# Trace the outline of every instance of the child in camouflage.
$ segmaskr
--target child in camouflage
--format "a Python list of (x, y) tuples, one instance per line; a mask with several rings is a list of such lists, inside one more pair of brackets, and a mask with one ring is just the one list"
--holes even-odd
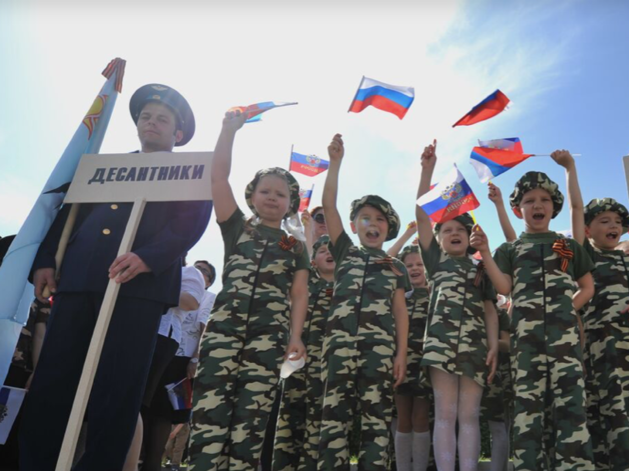
[(301, 337), (307, 309), (309, 261), (303, 244), (282, 230), (288, 218), (294, 218), (299, 208), (299, 185), (290, 173), (280, 168), (260, 170), (245, 191), (246, 200), (255, 217), (246, 220), (237, 205), (228, 178), (230, 173), (234, 138), (247, 116), (237, 111), (226, 113), (212, 162), (212, 188), (215, 212), (223, 236), (225, 249), (222, 290), (217, 297), (202, 345), (198, 376), (194, 386), (195, 401), (191, 451), (191, 470), (198, 471), (230, 469), (253, 470), (257, 468), (267, 422), (276, 392), (282, 362), (291, 353), (297, 360), (306, 354)]
[[(416, 239), (412, 244), (404, 248), (398, 257), (404, 264), (408, 271), (413, 291), (406, 295), (407, 309), (409, 313), (409, 332), (406, 381), (396, 389), (395, 400), (398, 418), (395, 438), (395, 447), (397, 471), (426, 471), (429, 462), (431, 443), (430, 438), (429, 415), (432, 398), (432, 390), (420, 366), (428, 316), (429, 292), (424, 267)], [(416, 223), (410, 226), (416, 230)]]
[[(580, 325), (577, 312), (594, 295), (594, 285), (591, 273), (593, 265), (581, 244), (549, 230), (550, 220), (558, 215), (563, 205), (563, 197), (556, 184), (541, 172), (528, 172), (518, 181), (509, 201), (517, 217), (524, 220), (525, 230), (515, 242), (501, 244), (492, 260), (487, 237), (480, 228), (473, 233), (471, 244), (481, 252), (487, 272), (500, 294), (507, 295), (511, 293), (513, 306), (511, 339), (514, 392), (514, 463), (516, 471), (536, 471), (548, 469), (562, 471), (593, 471), (592, 449), (586, 422), (582, 353), (579, 337)], [(555, 161), (566, 168), (570, 198), (573, 206), (579, 197), (574, 192), (576, 171), (572, 158), (567, 151), (556, 151), (551, 155)]]
[(352, 232), (357, 233), (362, 246), (356, 247), (344, 230), (336, 204), (339, 172), (344, 150), (342, 137), (337, 133), (328, 148), (330, 162), (323, 194), (323, 206), (331, 242), (331, 252), (336, 262), (334, 294), (325, 334), (323, 350), (324, 365), (322, 371), (325, 388), (320, 440), (318, 469), (327, 471), (350, 470), (349, 436), (356, 412), (360, 413), (361, 422), (358, 467), (361, 471), (385, 471), (388, 467), (388, 449), (393, 403), (393, 387), (398, 387), (405, 378), (408, 331), (408, 315), (404, 294), (410, 288), (407, 270), (401, 262), (388, 256), (382, 249), (383, 242), (396, 238), (400, 226), (399, 217), (388, 202), (378, 196), (369, 195), (352, 202), (350, 216)]
[[(439, 471), (454, 471), (458, 444), (460, 471), (476, 471), (480, 453), (480, 431), (479, 418), (481, 397), (486, 383), (491, 381), (496, 370), (498, 347), (498, 321), (495, 305), (496, 295), (480, 264), (476, 264), (469, 255), (475, 251), (468, 246), (473, 223), (470, 215), (466, 213), (434, 226), (434, 236), (429, 217), (420, 206), (416, 204), (416, 213), (420, 249), (432, 291), (428, 326), (421, 365), (428, 368), (435, 398), (434, 454)], [(429, 190), (436, 159), (436, 141), (424, 149), (421, 162), (422, 169), (418, 193), (418, 198)], [(458, 420), (458, 441), (455, 433)]]
[(272, 470), (277, 471), (317, 471), (319, 435), (323, 397), (323, 383), (321, 379), (321, 363), (323, 336), (331, 303), (334, 283), (335, 262), (329, 250), (329, 237), (324, 235), (315, 242), (312, 248), (312, 267), (309, 283), (310, 294), (307, 318), (304, 327), (302, 339), (309, 353), (305, 366), (284, 380), (282, 402), (280, 406), (274, 445)]
[(620, 238), (629, 228), (629, 213), (626, 207), (611, 198), (593, 199), (584, 209), (579, 191), (578, 200), (574, 201), (571, 209), (573, 225), (572, 230), (574, 238), (582, 244), (594, 263), (595, 295), (583, 310), (583, 316), (586, 342), (584, 356), (587, 373), (586, 380), (588, 425), (592, 440), (594, 462), (596, 470), (616, 471), (625, 470), (629, 467), (629, 343), (629, 324), (627, 320), (629, 309), (629, 256), (617, 248)]

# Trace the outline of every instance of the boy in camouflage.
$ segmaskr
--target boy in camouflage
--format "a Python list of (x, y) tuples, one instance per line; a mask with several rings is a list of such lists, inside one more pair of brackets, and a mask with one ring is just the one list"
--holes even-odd
[[(424, 339), (428, 317), (429, 291), (417, 240), (403, 249), (398, 258), (404, 263), (409, 274), (413, 291), (406, 295), (407, 309), (409, 313), (409, 331), (406, 380), (396, 389), (395, 400), (398, 418), (395, 439), (395, 447), (397, 471), (426, 471), (429, 461), (431, 444), (430, 439), (429, 415), (432, 398), (432, 390), (420, 365), (422, 357)], [(408, 226), (416, 230), (416, 223)]]
[(299, 185), (289, 172), (279, 168), (260, 170), (245, 191), (247, 203), (255, 216), (247, 221), (237, 205), (228, 178), (230, 173), (233, 142), (236, 132), (244, 123), (246, 115), (236, 112), (227, 112), (212, 160), (212, 188), (217, 219), (223, 236), (225, 249), (223, 277), (223, 288), (217, 297), (201, 348), (199, 371), (194, 387), (195, 401), (191, 451), (191, 470), (256, 470), (268, 417), (276, 392), (282, 362), (290, 353), (297, 359), (305, 355), (305, 348), (301, 339), (308, 301), (308, 260), (304, 246), (293, 237), (288, 237), (282, 229), (287, 219), (295, 217), (299, 204)]
[(388, 202), (378, 196), (369, 195), (352, 202), (350, 216), (352, 232), (357, 233), (362, 246), (356, 247), (344, 230), (336, 205), (339, 171), (344, 152), (342, 137), (337, 133), (328, 148), (330, 163), (323, 194), (323, 205), (331, 242), (331, 252), (336, 262), (334, 294), (325, 334), (323, 350), (324, 365), (322, 370), (325, 390), (319, 448), (318, 470), (333, 471), (350, 470), (349, 437), (355, 413), (360, 413), (361, 423), (358, 468), (362, 471), (385, 471), (389, 463), (388, 448), (393, 402), (393, 387), (398, 387), (405, 378), (408, 331), (408, 316), (404, 295), (409, 285), (407, 270), (402, 263), (386, 255), (382, 248), (384, 241), (394, 239), (399, 231), (399, 217)]
[[(593, 266), (583, 247), (576, 242), (549, 230), (549, 223), (562, 209), (563, 197), (556, 184), (541, 172), (528, 172), (518, 181), (509, 201), (517, 217), (524, 220), (525, 230), (515, 242), (502, 244), (492, 259), (487, 237), (478, 226), (472, 237), (472, 245), (480, 251), (488, 273), (498, 292), (504, 295), (511, 294), (513, 306), (511, 335), (514, 390), (514, 464), (517, 471), (559, 470), (574, 471), (593, 470), (591, 442), (586, 424), (582, 353), (579, 337), (580, 326), (577, 311), (595, 294), (591, 271)], [(555, 161), (566, 168), (570, 197), (574, 201), (575, 168), (567, 151), (556, 151), (551, 155)]]
[(309, 352), (305, 366), (284, 380), (282, 402), (280, 407), (275, 438), (272, 469), (276, 471), (316, 471), (317, 466), (320, 424), (323, 401), (323, 383), (321, 379), (321, 363), (323, 336), (332, 298), (335, 263), (329, 249), (329, 236), (322, 236), (313, 244), (312, 267), (309, 283), (310, 294), (308, 312), (301, 339)]
[(586, 383), (588, 410), (588, 427), (591, 433), (595, 466), (597, 471), (615, 471), (626, 470), (629, 466), (629, 326), (627, 319), (629, 299), (629, 257), (621, 250), (616, 249), (621, 235), (629, 230), (629, 214), (626, 207), (611, 198), (591, 200), (586, 207), (581, 206), (574, 211), (573, 232), (576, 241), (581, 242), (594, 263), (595, 295), (583, 310), (586, 344), (584, 355), (587, 369)]
[[(494, 303), (496, 298), (495, 293), (480, 264), (476, 264), (469, 255), (475, 251), (468, 246), (473, 222), (471, 216), (466, 213), (434, 226), (434, 236), (429, 217), (420, 206), (416, 204), (416, 214), (420, 249), (432, 291), (429, 313), (429, 322), (421, 366), (428, 367), (435, 398), (435, 416), (434, 449), (437, 466), (440, 471), (454, 471), (458, 444), (459, 464), (461, 471), (476, 471), (480, 452), (480, 431), (479, 418), (481, 397), (486, 383), (491, 382), (496, 369), (498, 342), (498, 320)], [(432, 176), (437, 159), (435, 142), (424, 149), (421, 162), (422, 169), (417, 198), (429, 191)], [(455, 433), (458, 421), (458, 441)]]

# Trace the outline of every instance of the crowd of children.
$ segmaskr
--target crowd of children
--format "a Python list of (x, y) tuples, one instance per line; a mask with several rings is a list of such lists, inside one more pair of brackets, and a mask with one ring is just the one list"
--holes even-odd
[[(202, 344), (192, 435), (191, 470), (256, 470), (275, 394), (282, 396), (273, 449), (273, 470), (349, 470), (351, 437), (356, 441), (358, 470), (390, 470), (393, 447), (397, 470), (426, 471), (433, 456), (438, 471), (476, 470), (480, 455), (480, 415), (487, 419), (492, 437), (492, 471), (507, 469), (512, 423), (513, 459), (517, 471), (562, 470), (625, 470), (629, 468), (629, 257), (618, 247), (620, 238), (629, 228), (629, 211), (611, 198), (594, 200), (583, 207), (574, 160), (568, 151), (555, 151), (551, 157), (566, 170), (573, 239), (549, 230), (551, 220), (561, 211), (565, 199), (557, 185), (541, 172), (528, 172), (518, 181), (508, 202), (526, 229), (517, 237), (508, 217), (499, 188), (489, 182), (489, 199), (494, 203), (506, 241), (492, 254), (486, 234), (467, 212), (434, 226), (420, 205), (416, 205), (416, 219), (386, 253), (382, 243), (396, 239), (401, 220), (391, 205), (379, 195), (368, 195), (351, 202), (350, 227), (361, 244), (355, 245), (346, 232), (336, 205), (339, 173), (345, 152), (342, 136), (337, 133), (328, 147), (330, 161), (321, 206), (303, 216), (307, 237), (301, 241), (294, 223), (299, 202), (298, 185), (289, 172), (276, 168), (260, 170), (245, 192), (253, 216), (247, 219), (238, 208), (228, 181), (234, 137), (246, 118), (238, 111), (226, 113), (212, 166), (212, 180), (216, 212), (225, 243), (224, 281)], [(435, 142), (424, 149), (417, 198), (428, 191), (437, 159)], [(280, 383), (280, 366), (288, 358), (306, 358), (305, 367)], [(390, 442), (394, 407), (398, 410), (394, 444)]]

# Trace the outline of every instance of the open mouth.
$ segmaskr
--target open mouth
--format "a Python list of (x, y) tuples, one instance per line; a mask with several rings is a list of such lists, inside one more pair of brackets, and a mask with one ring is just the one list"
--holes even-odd
[(411, 280), (412, 279), (414, 279), (421, 278), (422, 274), (420, 273), (410, 273)]
[(609, 240), (616, 240), (618, 239), (620, 235), (618, 232), (614, 231), (613, 231), (606, 234), (606, 238)]
[(534, 213), (533, 215), (533, 219), (539, 221), (544, 220), (545, 216), (543, 213)]
[(334, 262), (334, 258), (331, 256), (329, 257), (328, 257), (324, 260), (328, 263), (332, 263)]
[(450, 243), (452, 244), (450, 245), (460, 245), (462, 242), (462, 240), (457, 238), (453, 239), (452, 239)]
[(366, 232), (366, 236), (367, 240), (373, 241), (377, 241), (380, 235), (380, 233), (376, 230), (369, 230)]

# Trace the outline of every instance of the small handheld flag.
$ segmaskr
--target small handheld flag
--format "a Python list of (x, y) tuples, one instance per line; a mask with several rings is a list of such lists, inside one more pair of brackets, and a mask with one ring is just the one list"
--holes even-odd
[(453, 169), (431, 190), (418, 199), (417, 203), (435, 223), (442, 223), (452, 219), (455, 217), (475, 209), (480, 206), (480, 204), (463, 176), (455, 165)]
[(172, 383), (164, 386), (167, 390), (169, 400), (172, 406), (175, 411), (180, 410), (192, 409), (192, 386), (189, 378), (185, 378), (177, 383)]
[(249, 123), (256, 122), (261, 120), (261, 114), (267, 111), (278, 107), (282, 107), (294, 105), (299, 104), (296, 102), (292, 102), (288, 103), (284, 102), (262, 102), (260, 103), (254, 104), (247, 106), (238, 106), (230, 108), (229, 111), (240, 111), (247, 114), (247, 119), (244, 123)]
[(308, 209), (312, 196), (312, 195), (314, 188), (314, 183), (311, 188), (312, 189), (306, 190), (308, 189), (300, 189), (299, 193), (300, 199), (300, 205), (298, 211), (302, 212)]
[[(499, 175), (509, 170), (529, 158), (533, 154), (524, 154), (520, 140), (516, 138), (512, 138), (485, 142), (495, 143), (496, 147), (474, 147), (470, 157), (470, 162), (475, 169), (481, 182), (485, 183)], [(513, 149), (509, 151), (509, 147)]]
[(363, 76), (357, 92), (352, 102), (348, 111), (358, 113), (362, 111), (369, 106), (373, 106), (383, 111), (389, 112), (397, 116), (401, 119), (405, 116), (414, 99), (414, 88), (412, 87), (391, 85)]
[(510, 138), (496, 139), (483, 141), (479, 139), (478, 142), (480, 147), (507, 150), (515, 152), (523, 153), (523, 149), (521, 141), (519, 138), (515, 137), (516, 138)]
[(291, 154), (290, 166), (289, 170), (309, 176), (315, 176), (327, 170), (329, 166), (329, 161), (320, 158), (315, 155), (306, 155), (293, 152)]
[(451, 127), (462, 126), (468, 126), (486, 120), (495, 116), (503, 111), (510, 101), (508, 97), (499, 90), (497, 90), (475, 106), (464, 116)]

